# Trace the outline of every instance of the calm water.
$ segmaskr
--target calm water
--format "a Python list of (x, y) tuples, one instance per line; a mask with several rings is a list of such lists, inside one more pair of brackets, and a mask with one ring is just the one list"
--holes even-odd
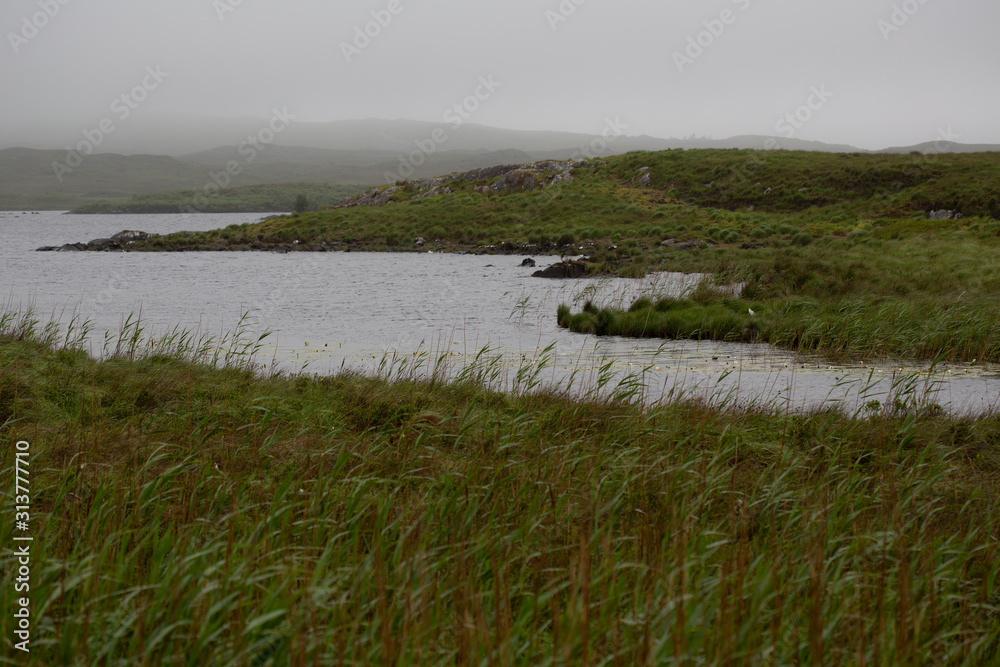
[[(1000, 368), (959, 365), (941, 367), (931, 379), (925, 365), (896, 362), (871, 367), (835, 365), (759, 345), (602, 339), (569, 333), (557, 327), (555, 313), (559, 303), (627, 304), (642, 293), (679, 293), (697, 283), (695, 277), (664, 274), (641, 280), (614, 279), (557, 281), (530, 278), (534, 269), (520, 268), (521, 256), (470, 256), (439, 254), (307, 253), (35, 253), (34, 248), (109, 236), (125, 228), (161, 233), (184, 230), (199, 231), (260, 220), (263, 214), (104, 216), (77, 216), (54, 213), (0, 212), (0, 285), (4, 299), (14, 308), (31, 304), (42, 317), (66, 318), (74, 310), (95, 323), (94, 341), (103, 341), (103, 330), (117, 331), (126, 315), (139, 312), (148, 331), (165, 332), (177, 325), (209, 334), (232, 330), (245, 312), (251, 312), (254, 332), (272, 331), (265, 359), (285, 369), (329, 374), (345, 366), (373, 372), (387, 353), (406, 359), (421, 351), (445, 356), (455, 370), (487, 345), (510, 372), (539, 360), (539, 350), (553, 346), (539, 380), (558, 384), (577, 371), (574, 387), (597, 381), (600, 367), (608, 363), (618, 378), (639, 373), (653, 399), (672, 389), (726, 397), (732, 400), (776, 401), (795, 410), (837, 399), (849, 409), (857, 407), (856, 389), (871, 376), (881, 383), (863, 400), (883, 400), (894, 375), (919, 372), (919, 386), (936, 388), (935, 401), (955, 412), (990, 410), (1000, 399)], [(536, 256), (540, 268), (558, 260)]]

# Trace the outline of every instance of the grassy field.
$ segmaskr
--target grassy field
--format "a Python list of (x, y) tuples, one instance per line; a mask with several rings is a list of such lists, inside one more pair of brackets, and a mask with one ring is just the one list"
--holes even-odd
[(338, 204), (344, 198), (356, 193), (362, 186), (355, 184), (282, 183), (267, 185), (255, 185), (222, 189), (208, 197), (198, 190), (179, 190), (149, 194), (136, 195), (124, 200), (91, 203), (75, 208), (72, 213), (119, 213), (134, 214), (194, 212), (207, 213), (254, 212), (291, 212), (297, 197), (301, 195), (307, 196), (310, 207), (325, 208)]
[[(30, 442), (33, 639), (30, 656), (12, 652), (13, 615), (3, 614), (4, 663), (40, 665), (580, 664), (985, 665), (1000, 662), (1000, 418), (958, 419), (903, 393), (852, 416), (831, 412), (803, 415), (684, 401), (644, 408), (626, 377), (613, 399), (571, 399), (527, 381), (512, 393), (498, 393), (496, 368), (488, 359), (450, 381), (433, 372), (434, 359), (385, 366), (380, 377), (271, 376), (256, 368), (252, 339), (194, 340), (178, 332), (150, 343), (135, 321), (104, 343), (103, 362), (83, 354), (86, 331), (42, 327), (28, 314), (0, 318), (0, 464), (11, 471), (16, 441)], [(5, 548), (0, 607), (14, 609), (14, 557)], [(0, 540), (10, 546), (15, 523), (3, 521)], [(5, 476), (5, 512), (12, 510), (12, 476)]]
[[(196, 235), (157, 239), (143, 249), (313, 248), (328, 245), (363, 250), (419, 250), (589, 255), (591, 273), (639, 276), (657, 270), (710, 273), (719, 285), (741, 285), (737, 298), (706, 288), (681, 301), (662, 301), (652, 295), (628, 311), (561, 311), (560, 322), (574, 331), (615, 335), (757, 341), (844, 358), (899, 357), (1000, 362), (1000, 203), (1000, 154), (926, 155), (847, 155), (812, 153), (736, 151), (669, 151), (609, 157), (575, 170), (573, 181), (535, 192), (479, 194), (472, 189), (489, 183), (451, 182), (455, 194), (412, 200), (414, 190), (400, 189), (391, 205), (320, 211)], [(943, 209), (963, 216), (933, 220), (928, 213)], [(416, 237), (426, 238), (423, 246), (413, 245)]]

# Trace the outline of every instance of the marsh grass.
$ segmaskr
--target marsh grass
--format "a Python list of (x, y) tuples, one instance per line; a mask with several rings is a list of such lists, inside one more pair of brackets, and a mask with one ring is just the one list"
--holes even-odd
[[(490, 664), (896, 664), (985, 665), (1000, 660), (1000, 422), (996, 417), (953, 418), (911, 399), (914, 387), (900, 382), (895, 396), (850, 416), (837, 411), (795, 414), (778, 409), (675, 400), (650, 407), (635, 399), (636, 385), (618, 381), (621, 394), (574, 401), (538, 385), (537, 365), (517, 371), (519, 391), (491, 391), (505, 371), (487, 349), (456, 378), (444, 372), (441, 355), (385, 361), (381, 378), (347, 373), (332, 377), (266, 374), (251, 364), (254, 340), (234, 334), (220, 357), (180, 333), (164, 343), (139, 342), (139, 323), (129, 321), (101, 361), (85, 354), (85, 338), (16, 314), (0, 318), (0, 414), (3, 469), (11, 469), (15, 440), (32, 442), (33, 637), (30, 665)], [(14, 558), (5, 550), (0, 607), (12, 609)], [(13, 524), (3, 521), (0, 542), (11, 543)], [(9, 639), (12, 619), (4, 613), (0, 629)], [(598, 376), (613, 384), (609, 365)]]

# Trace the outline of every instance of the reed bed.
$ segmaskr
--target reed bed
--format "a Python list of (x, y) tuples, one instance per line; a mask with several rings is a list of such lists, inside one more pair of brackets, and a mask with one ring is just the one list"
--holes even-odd
[[(0, 317), (0, 463), (10, 469), (16, 439), (32, 442), (35, 561), (31, 592), (36, 631), (28, 664), (104, 665), (521, 664), (985, 665), (1000, 662), (1000, 418), (949, 417), (912, 394), (916, 386), (900, 383), (895, 396), (855, 414), (829, 411), (806, 414), (681, 398), (651, 406), (638, 399), (642, 383), (625, 377), (609, 392), (576, 399), (543, 385), (538, 360), (513, 373), (518, 385), (503, 393), (494, 388), (504, 372), (489, 352), (457, 374), (445, 373), (442, 358), (386, 359), (379, 374), (323, 377), (267, 373), (256, 361), (257, 340), (244, 329), (207, 345), (196, 336), (143, 337), (139, 320), (129, 321), (98, 357), (86, 353), (85, 325), (41, 326), (31, 314)], [(3, 552), (1, 607), (13, 608), (12, 555)], [(13, 664), (11, 617), (1, 619), (6, 663)], [(11, 544), (13, 522), (3, 521), (0, 542)]]

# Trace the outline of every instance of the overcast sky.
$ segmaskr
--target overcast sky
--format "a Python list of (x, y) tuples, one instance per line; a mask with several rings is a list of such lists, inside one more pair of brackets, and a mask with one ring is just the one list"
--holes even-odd
[[(302, 122), (374, 117), (440, 121), (445, 111), (477, 92), (480, 76), (498, 84), (472, 115), (472, 122), (508, 128), (599, 132), (608, 117), (621, 117), (629, 133), (667, 137), (778, 134), (777, 121), (799, 110), (795, 137), (876, 149), (933, 140), (948, 129), (962, 143), (1000, 143), (1000, 4), (991, 0), (667, 0), (339, 0), (4, 0), (0, 6), (0, 76), (4, 86), (0, 120), (7, 128), (48, 123), (77, 131), (106, 116), (117, 98), (146, 83), (145, 99), (132, 111), (149, 116), (172, 113), (266, 117), (274, 107), (285, 107)], [(159, 68), (163, 80), (150, 79), (147, 68)], [(356, 38), (365, 29), (375, 37)]]

